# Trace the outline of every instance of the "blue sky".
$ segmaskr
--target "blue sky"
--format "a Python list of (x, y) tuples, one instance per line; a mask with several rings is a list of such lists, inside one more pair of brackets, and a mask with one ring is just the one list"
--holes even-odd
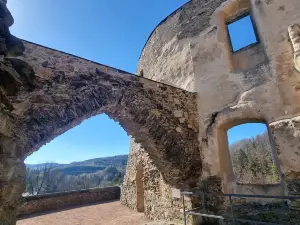
[[(14, 16), (15, 24), (11, 28), (11, 32), (18, 37), (33, 42), (79, 56), (133, 73), (135, 73), (141, 51), (149, 35), (158, 23), (176, 9), (189, 0), (124, 0), (61, 0), (57, 1), (49, 0), (8, 0), (8, 7)], [(85, 121), (80, 125), (68, 131), (55, 139), (30, 156), (26, 158), (25, 163), (34, 163), (53, 162), (66, 163), (94, 158), (129, 153), (129, 138), (121, 127), (105, 115), (99, 115)], [(240, 131), (228, 131), (230, 140), (235, 140), (243, 138)], [(261, 129), (258, 125), (246, 130), (254, 135)], [(246, 27), (242, 24), (234, 27), (233, 32), (239, 32)], [(238, 43), (243, 45), (250, 38), (237, 38)]]
[(227, 133), (228, 137), (229, 145), (242, 139), (250, 138), (256, 136), (256, 135), (265, 133), (267, 131), (267, 127), (265, 124), (261, 123), (246, 123), (248, 124), (244, 124), (236, 126), (228, 130)]
[(244, 47), (257, 42), (257, 40), (254, 28), (251, 19), (250, 15), (247, 16), (242, 18), (228, 25), (228, 29), (231, 40), (232, 46), (233, 51), (237, 51)]
[(129, 138), (124, 130), (119, 124), (109, 118), (104, 113), (86, 120), (81, 124), (73, 128), (61, 135), (57, 137), (49, 143), (42, 147), (31, 155), (26, 158), (25, 162), (31, 164), (47, 162), (69, 163), (70, 162), (79, 161), (106, 156), (110, 156), (122, 154), (128, 154), (129, 150)]
[(8, 0), (8, 7), (12, 13), (15, 19), (15, 24), (11, 29), (12, 33), (21, 38), (40, 44), (76, 55), (130, 72), (135, 73), (139, 56), (144, 45), (149, 35), (155, 26), (169, 14), (188, 1), (182, 0), (93, 0)]

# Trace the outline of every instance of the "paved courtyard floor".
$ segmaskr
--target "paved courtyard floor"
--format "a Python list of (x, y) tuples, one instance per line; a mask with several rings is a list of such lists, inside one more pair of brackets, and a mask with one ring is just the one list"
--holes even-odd
[(95, 205), (91, 205), (60, 211), (53, 211), (46, 214), (37, 214), (29, 218), (25, 218), (18, 221), (16, 225), (139, 225), (147, 223), (148, 221), (144, 216), (144, 214), (135, 212), (120, 204), (120, 202), (109, 202)]

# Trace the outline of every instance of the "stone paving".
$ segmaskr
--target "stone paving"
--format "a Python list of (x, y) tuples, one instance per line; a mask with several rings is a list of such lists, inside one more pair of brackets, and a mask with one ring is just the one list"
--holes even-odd
[(17, 225), (75, 225), (139, 225), (144, 224), (148, 222), (143, 213), (139, 213), (132, 211), (118, 202), (110, 202), (106, 203), (81, 207), (60, 211), (52, 211), (47, 214), (39, 215), (29, 218), (22, 219), (17, 222)]

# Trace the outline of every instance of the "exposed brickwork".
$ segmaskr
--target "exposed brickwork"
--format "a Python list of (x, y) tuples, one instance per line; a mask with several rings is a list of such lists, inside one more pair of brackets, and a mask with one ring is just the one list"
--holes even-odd
[[(192, 163), (187, 163), (199, 155), (199, 149), (197, 137), (198, 130), (196, 100), (196, 94), (187, 91), (139, 77), (76, 57), (29, 43), (25, 43), (26, 49), (23, 58), (33, 66), (36, 77), (35, 88), (30, 92), (24, 92), (20, 95), (15, 96), (11, 101), (14, 108), (14, 115), (18, 122), (15, 126), (19, 127), (17, 137), (22, 137), (20, 145), (24, 146), (22, 154), (29, 154), (62, 133), (94, 115), (105, 113), (117, 122), (145, 148), (167, 181), (176, 185), (182, 185), (192, 182), (201, 172), (201, 166), (200, 159)], [(174, 114), (179, 110), (183, 114), (179, 117)], [(185, 119), (182, 124), (179, 119)]]

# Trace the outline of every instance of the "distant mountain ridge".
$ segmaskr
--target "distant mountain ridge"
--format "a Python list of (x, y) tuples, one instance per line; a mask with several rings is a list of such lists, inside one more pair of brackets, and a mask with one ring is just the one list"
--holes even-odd
[(40, 164), (25, 164), (27, 168), (32, 169), (41, 169), (45, 167), (57, 167), (66, 165), (68, 164), (53, 163), (44, 163)]
[(117, 156), (98, 158), (86, 160), (79, 162), (73, 162), (69, 164), (50, 163), (34, 164), (27, 164), (26, 167), (27, 167), (25, 180), (26, 188), (25, 195), (33, 195), (66, 191), (87, 189), (91, 188), (121, 185), (125, 174), (128, 157), (128, 155), (117, 155)]
[(45, 168), (46, 167), (50, 167), (64, 173), (64, 174), (71, 175), (78, 175), (86, 173), (94, 173), (105, 169), (108, 167), (115, 167), (120, 171), (125, 172), (125, 170), (128, 158), (128, 155), (119, 155), (115, 156), (98, 158), (91, 159), (77, 162), (73, 162), (68, 164), (52, 163), (30, 164), (26, 164), (26, 168), (33, 170), (41, 170)]

